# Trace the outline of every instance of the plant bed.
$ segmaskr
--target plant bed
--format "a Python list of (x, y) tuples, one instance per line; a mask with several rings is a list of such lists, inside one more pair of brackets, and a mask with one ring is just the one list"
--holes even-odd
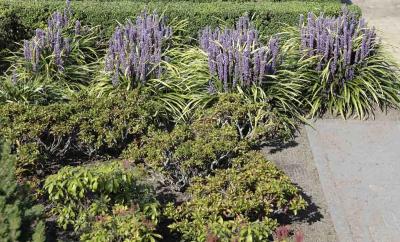
[[(88, 241), (165, 241), (172, 238), (183, 241), (252, 241), (285, 240), (292, 232), (277, 218), (294, 216), (308, 207), (301, 193), (288, 177), (257, 151), (265, 144), (284, 144), (292, 139), (298, 125), (305, 122), (306, 117), (321, 115), (328, 112), (341, 114), (345, 118), (353, 115), (363, 118), (375, 103), (381, 108), (399, 106), (400, 100), (397, 95), (400, 89), (398, 67), (386, 59), (374, 31), (361, 20), (357, 8), (343, 9), (336, 3), (287, 2), (205, 3), (177, 2), (110, 2), (105, 9), (104, 3), (87, 1), (68, 3), (55, 2), (31, 1), (22, 8), (14, 1), (0, 1), (0, 7), (26, 31), (25, 39), (17, 50), (6, 57), (10, 64), (0, 79), (0, 137), (9, 140), (10, 151), (16, 160), (12, 167), (21, 183), (29, 184), (37, 202), (45, 205), (45, 216), (53, 238)], [(331, 15), (307, 13), (307, 20), (301, 14), (311, 10)], [(299, 232), (293, 235), (300, 242), (304, 236)]]

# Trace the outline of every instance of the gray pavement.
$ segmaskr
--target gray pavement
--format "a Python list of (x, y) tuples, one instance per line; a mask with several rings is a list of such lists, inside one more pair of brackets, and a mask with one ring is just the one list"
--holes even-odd
[(297, 217), (288, 219), (280, 222), (286, 224), (292, 224), (292, 229), (304, 231), (305, 241), (320, 242), (333, 242), (337, 241), (335, 230), (332, 222), (321, 186), (317, 168), (314, 162), (305, 127), (303, 126), (299, 131), (297, 137), (293, 142), (282, 147), (265, 147), (263, 151), (266, 157), (273, 162), (290, 177), (293, 182), (302, 190), (303, 195), (309, 204), (309, 208)]
[(379, 36), (382, 38), (382, 41), (387, 51), (400, 63), (400, 0), (351, 0), (351, 2), (359, 6), (362, 10), (363, 15), (366, 19), (370, 26), (375, 26), (378, 31)]
[(313, 125), (315, 129), (310, 127), (306, 128), (314, 159), (318, 170), (321, 183), (337, 235), (339, 241), (370, 242), (368, 241), (391, 242), (400, 241), (400, 138), (400, 123), (395, 121), (385, 121), (327, 120), (319, 120)]

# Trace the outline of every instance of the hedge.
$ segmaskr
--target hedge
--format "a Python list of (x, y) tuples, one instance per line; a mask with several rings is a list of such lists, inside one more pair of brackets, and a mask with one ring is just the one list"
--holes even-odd
[[(341, 0), (98, 0), (96, 1), (105, 2), (116, 2), (120, 1), (139, 2), (147, 2), (145, 3), (154, 2), (183, 2), (183, 1), (195, 3), (200, 3), (221, 2), (288, 2), (292, 1), (313, 2), (341, 2)], [(52, 1), (62, 1), (60, 0), (49, 0)], [(77, 0), (80, 1), (87, 1), (85, 0)]]
[[(193, 37), (197, 37), (198, 31), (206, 25), (214, 26), (224, 20), (227, 24), (232, 23), (240, 16), (247, 14), (255, 16), (257, 27), (263, 34), (269, 35), (281, 31), (283, 26), (288, 25), (294, 25), (298, 23), (300, 14), (305, 14), (310, 11), (317, 12), (323, 12), (327, 15), (337, 15), (341, 9), (341, 4), (334, 2), (301, 2), (297, 1), (285, 2), (247, 2), (243, 3), (221, 2), (202, 3), (184, 2), (124, 2), (120, 1), (114, 2), (84, 1), (73, 1), (72, 6), (75, 16), (81, 20), (84, 24), (99, 25), (102, 27), (106, 36), (110, 36), (118, 22), (123, 22), (128, 18), (132, 18), (145, 9), (149, 11), (157, 10), (159, 12), (163, 12), (171, 19), (175, 17), (179, 19), (188, 19), (190, 22), (187, 29), (189, 34)], [(65, 3), (64, 1), (47, 1), (39, 0), (35, 1), (7, 0), (0, 0), (0, 34), (5, 33), (15, 33), (15, 35), (1, 35), (0, 41), (9, 45), (15, 41), (19, 41), (32, 35), (34, 30), (39, 27), (43, 27), (46, 22), (49, 15), (56, 10), (63, 10)], [(360, 13), (359, 7), (354, 6), (350, 6), (350, 10)], [(4, 48), (9, 46), (0, 46)]]

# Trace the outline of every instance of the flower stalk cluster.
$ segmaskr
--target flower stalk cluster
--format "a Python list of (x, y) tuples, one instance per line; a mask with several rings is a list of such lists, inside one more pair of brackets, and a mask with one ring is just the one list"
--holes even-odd
[(135, 23), (129, 21), (124, 25), (118, 26), (109, 42), (109, 45), (105, 60), (105, 71), (112, 74), (112, 84), (117, 86), (121, 78), (125, 78), (134, 86), (145, 83), (148, 79), (153, 77), (160, 78), (162, 71), (161, 64), (165, 48), (165, 43), (172, 35), (172, 29), (165, 24), (164, 18), (160, 17), (157, 13), (150, 14), (144, 13), (137, 17)]
[[(45, 53), (52, 54), (54, 57), (54, 62), (60, 72), (64, 70), (64, 59), (68, 56), (71, 51), (71, 38), (63, 36), (70, 23), (72, 14), (69, 1), (67, 1), (67, 6), (62, 13), (58, 11), (53, 13), (48, 20), (48, 26), (44, 29), (37, 29), (33, 38), (29, 40), (24, 40), (23, 48), (24, 58), (29, 64), (34, 72), (40, 71), (40, 58)], [(79, 27), (79, 33), (75, 29), (75, 34), (79, 36), (80, 28), (80, 23), (77, 19), (75, 26)]]
[(375, 30), (367, 28), (364, 19), (359, 19), (352, 13), (343, 8), (342, 14), (337, 17), (326, 17), (322, 15), (318, 17), (311, 13), (308, 14), (307, 21), (305, 24), (303, 15), (300, 20), (301, 30), (301, 49), (307, 57), (320, 56), (316, 70), (321, 71), (328, 67), (328, 80), (332, 81), (337, 78), (342, 84), (346, 81), (354, 79), (355, 75), (355, 67), (374, 53), (377, 45), (377, 40)]
[(233, 89), (238, 85), (241, 87), (247, 87), (254, 84), (261, 85), (266, 75), (273, 74), (276, 72), (277, 59), (279, 52), (279, 43), (277, 38), (271, 38), (267, 46), (262, 45), (259, 39), (259, 32), (252, 26), (248, 17), (241, 17), (234, 28), (217, 29), (213, 30), (207, 26), (200, 34), (200, 46), (208, 55), (209, 70), (211, 75), (217, 77), (223, 85), (223, 90), (227, 92)]

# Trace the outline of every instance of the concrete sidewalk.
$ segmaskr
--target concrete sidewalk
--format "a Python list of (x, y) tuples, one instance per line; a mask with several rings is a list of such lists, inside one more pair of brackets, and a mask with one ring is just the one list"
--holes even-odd
[(400, 241), (400, 123), (395, 121), (318, 120), (314, 125), (314, 129), (310, 127), (306, 128), (315, 163), (318, 169), (320, 180), (336, 232), (339, 241), (348, 242), (353, 241), (367, 242), (371, 241), (384, 242), (393, 242)]
[(400, 0), (352, 0), (352, 3), (358, 5), (362, 10), (363, 16), (368, 22), (369, 26), (375, 26), (378, 32), (378, 34), (382, 39), (383, 44), (389, 53), (400, 63)]

